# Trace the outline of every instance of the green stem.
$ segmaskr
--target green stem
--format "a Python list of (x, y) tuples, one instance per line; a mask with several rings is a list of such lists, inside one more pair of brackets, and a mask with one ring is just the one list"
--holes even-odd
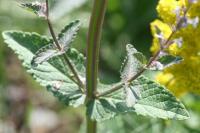
[[(64, 53), (63, 57), (66, 64), (69, 68), (73, 74), (75, 78), (76, 79), (80, 89), (84, 94), (85, 90), (84, 89), (85, 87), (82, 81), (81, 81), (75, 68), (66, 55)], [(48, 24), (49, 30), (53, 39), (53, 40), (55, 44), (58, 49), (59, 50), (61, 51), (62, 50), (61, 46), (58, 41), (56, 37), (55, 33), (53, 29), (53, 27), (49, 18), (49, 5), (48, 0), (46, 0), (46, 19)]]
[[(164, 42), (163, 46), (164, 46), (166, 47), (161, 47), (148, 62), (146, 66), (141, 69), (138, 73), (128, 80), (130, 82), (134, 81), (137, 78), (144, 72), (145, 72), (148, 67), (150, 67), (151, 64), (155, 61), (156, 61), (158, 56), (159, 56), (160, 52), (161, 52), (166, 49), (170, 47), (169, 46), (172, 44), (170, 42), (176, 33), (179, 29), (178, 27), (179, 27), (182, 22), (182, 20), (180, 19), (175, 26), (175, 27), (172, 31), (172, 32), (165, 42)], [(106, 91), (99, 94), (96, 94), (96, 98), (98, 98), (104, 96), (105, 96), (114, 92), (118, 90), (122, 89), (122, 88), (125, 83), (123, 82), (121, 82), (115, 85), (109, 90)], [(191, 9), (191, 5), (189, 5), (187, 9), (184, 11), (183, 18), (187, 15), (188, 11)]]
[[(87, 95), (87, 99), (90, 100), (95, 99), (95, 97), (97, 90), (97, 82), (98, 72), (99, 56), (100, 42), (103, 24), (105, 14), (106, 10), (107, 0), (94, 0), (94, 2), (92, 14), (90, 21), (89, 30), (87, 41), (87, 58), (86, 75), (86, 79)], [(87, 133), (96, 133), (96, 122), (88, 118), (87, 121)]]
[(87, 133), (97, 133), (97, 122), (95, 122), (91, 120), (89, 119), (91, 118), (87, 118)]
[(87, 41), (87, 77), (86, 75), (87, 81), (87, 94), (89, 98), (92, 98), (96, 92), (97, 84), (98, 66), (99, 58), (99, 54), (100, 42), (102, 27), (105, 13), (106, 9), (106, 1), (108, 0), (95, 0), (92, 14), (90, 22), (88, 37)]

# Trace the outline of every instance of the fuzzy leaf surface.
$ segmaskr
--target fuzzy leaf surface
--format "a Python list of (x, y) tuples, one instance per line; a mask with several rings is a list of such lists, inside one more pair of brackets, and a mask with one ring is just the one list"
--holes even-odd
[[(94, 120), (101, 121), (113, 118), (115, 116), (122, 113), (132, 112), (136, 112), (136, 113), (141, 115), (155, 117), (155, 118), (170, 119), (181, 120), (188, 119), (189, 115), (183, 104), (172, 95), (166, 88), (155, 82), (150, 80), (147, 78), (143, 76), (141, 76), (130, 84), (129, 88), (135, 97), (135, 100), (131, 101), (133, 102), (133, 106), (132, 107), (128, 107), (126, 103), (124, 93), (122, 89), (115, 92), (111, 94), (104, 96), (103, 96), (98, 99), (90, 101), (87, 106), (87, 114), (90, 118)], [(111, 86), (101, 85), (98, 90), (102, 90), (106, 88), (111, 88)]]
[(125, 59), (121, 69), (121, 78), (123, 81), (127, 81), (128, 80), (140, 71), (142, 67), (146, 64), (146, 59), (144, 55), (136, 50), (133, 46), (134, 45), (128, 44), (126, 46), (127, 55), (126, 59)]
[(61, 30), (61, 33), (59, 33), (58, 38), (59, 43), (60, 43), (64, 50), (65, 49), (69, 48), (69, 45), (72, 43), (76, 36), (78, 31), (79, 30), (81, 25), (80, 20), (76, 20), (72, 22), (71, 23), (64, 27), (65, 28)]
[(46, 7), (46, 3), (41, 2), (43, 3), (37, 2), (34, 2), (30, 3), (22, 3), (21, 6), (26, 9), (34, 13), (40, 17), (42, 17), (46, 18), (46, 9), (47, 11)]
[(32, 61), (32, 64), (35, 65), (40, 64), (46, 61), (47, 61), (52, 58), (66, 53), (69, 49), (71, 44), (75, 38), (78, 30), (79, 30), (80, 26), (80, 22), (81, 21), (77, 20), (73, 22), (72, 22), (64, 28), (58, 36), (58, 41), (61, 48), (62, 49), (58, 49), (53, 42), (50, 42), (50, 44), (46, 45), (37, 51)]
[[(104, 96), (99, 98), (100, 99), (91, 100), (87, 105), (87, 114), (92, 120), (101, 121), (107, 120), (112, 118), (118, 114), (120, 113), (124, 113), (129, 111), (133, 111), (133, 108), (128, 108), (126, 105), (124, 98), (123, 99), (124, 95), (123, 90), (119, 90), (109, 95)], [(100, 84), (98, 88), (98, 90), (104, 91), (111, 87), (113, 85), (106, 85)]]
[(162, 64), (163, 64), (164, 68), (168, 67), (172, 65), (180, 63), (182, 60), (183, 62), (183, 58), (179, 56), (167, 55), (161, 57), (157, 60)]
[[(82, 95), (82, 94), (79, 88), (73, 81), (70, 77), (69, 77), (65, 75), (70, 75), (68, 71), (70, 70), (65, 70), (64, 65), (62, 63), (60, 58), (54, 58), (53, 60), (49, 60), (49, 62), (45, 62), (34, 67), (31, 64), (32, 58), (34, 57), (34, 53), (43, 46), (49, 43), (49, 39), (38, 34), (34, 33), (28, 33), (13, 31), (5, 31), (7, 32), (3, 32), (3, 38), (5, 39), (5, 43), (17, 54), (23, 65), (27, 70), (27, 72), (31, 74), (35, 80), (45, 87), (57, 97), (66, 104), (69, 105), (76, 107), (84, 103), (85, 99), (85, 95)], [(79, 57), (79, 55), (77, 51), (73, 49), (69, 51), (68, 55), (72, 55), (75, 53), (78, 55), (70, 60), (74, 63), (75, 58), (84, 58), (81, 56)], [(76, 52), (72, 52), (72, 51), (76, 51)], [(81, 63), (83, 62), (78, 62)]]
[[(126, 47), (127, 54), (127, 58), (126, 58), (122, 68), (121, 77), (122, 81), (124, 81), (126, 83), (142, 69), (146, 63), (146, 59), (144, 55), (140, 52), (137, 51), (131, 44), (127, 44)], [(133, 101), (137, 102), (135, 101), (137, 100), (136, 98), (138, 93), (133, 93), (128, 84), (125, 84), (124, 87), (125, 100), (128, 107), (130, 107), (134, 105), (135, 103)]]
[(189, 117), (189, 115), (186, 109), (182, 103), (178, 100), (177, 100), (175, 96), (164, 87), (157, 83), (148, 79), (147, 77), (142, 76), (137, 79), (137, 84), (140, 84), (141, 92), (141, 96), (137, 103), (134, 105), (135, 111), (138, 114), (145, 115), (158, 118), (169, 119), (181, 120), (188, 119)]

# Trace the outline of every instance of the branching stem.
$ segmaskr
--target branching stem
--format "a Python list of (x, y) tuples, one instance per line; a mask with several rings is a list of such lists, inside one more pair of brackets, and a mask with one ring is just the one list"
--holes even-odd
[[(67, 65), (73, 74), (78, 83), (79, 87), (84, 94), (85, 90), (85, 87), (83, 83), (80, 79), (76, 70), (73, 65), (65, 54), (64, 53), (63, 57), (65, 61), (64, 63), (67, 64)], [(54, 42), (56, 46), (59, 50), (62, 50), (61, 46), (58, 41), (56, 37), (55, 33), (53, 29), (53, 27), (49, 18), (49, 9), (48, 0), (46, 0), (46, 19), (48, 24), (49, 30), (53, 39)]]
[[(149, 68), (154, 61), (156, 61), (162, 51), (166, 49), (171, 45), (170, 41), (171, 41), (175, 34), (178, 30), (178, 25), (179, 27), (182, 22), (182, 20), (180, 19), (175, 26), (174, 30), (172, 30), (171, 34), (169, 36), (166, 41), (165, 41), (163, 45), (165, 47), (160, 47), (160, 50), (157, 51), (151, 59), (150, 57), (150, 59), (145, 67), (142, 68), (138, 73), (128, 80), (128, 82), (131, 82), (138, 78), (139, 76)], [(110, 90), (97, 94), (96, 93), (96, 98), (98, 98), (104, 96), (105, 96), (114, 92), (118, 90), (122, 89), (125, 83), (126, 82), (121, 82), (113, 86)], [(183, 17), (186, 17), (187, 13), (191, 7), (191, 5), (189, 5), (187, 9), (184, 12)]]

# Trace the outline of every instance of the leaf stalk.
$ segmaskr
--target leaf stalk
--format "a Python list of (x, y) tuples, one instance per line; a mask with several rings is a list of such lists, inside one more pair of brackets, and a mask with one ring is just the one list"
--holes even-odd
[[(170, 48), (168, 47), (172, 44), (170, 43), (172, 39), (178, 30), (178, 26), (182, 23), (181, 19), (180, 19), (175, 26), (174, 30), (172, 30), (171, 34), (169, 36), (165, 42), (164, 42), (163, 46), (166, 46), (164, 47), (160, 47), (160, 49), (154, 54), (152, 58), (150, 58), (146, 66), (144, 67), (136, 74), (131, 78), (128, 81), (129, 83), (133, 81), (139, 77), (141, 75), (149, 68), (154, 61), (156, 61), (162, 51), (168, 48)], [(101, 93), (97, 94), (96, 93), (96, 98), (97, 98), (108, 95), (118, 90), (122, 89), (125, 83), (126, 82), (121, 82), (117, 84), (112, 87), (111, 89)], [(185, 11), (183, 17), (186, 17), (187, 13), (191, 7), (191, 3)]]
[[(81, 81), (75, 68), (66, 55), (64, 55), (66, 54), (62, 55), (65, 61), (65, 65), (66, 63), (67, 65), (73, 74), (78, 83), (80, 89), (84, 94), (85, 92), (85, 86), (82, 81)], [(46, 0), (46, 18), (48, 25), (48, 27), (54, 42), (57, 48), (61, 51), (62, 49), (56, 37), (55, 33), (53, 29), (53, 27), (49, 18), (49, 9), (48, 0)]]

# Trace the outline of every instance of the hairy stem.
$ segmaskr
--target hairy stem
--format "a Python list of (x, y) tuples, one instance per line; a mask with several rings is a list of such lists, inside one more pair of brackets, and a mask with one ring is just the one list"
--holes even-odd
[[(53, 27), (49, 18), (49, 9), (48, 0), (46, 0), (46, 19), (48, 24), (49, 30), (53, 39), (54, 42), (56, 46), (59, 50), (62, 50), (61, 46), (58, 41), (56, 37), (55, 33), (53, 29)], [(81, 91), (84, 92), (84, 88), (85, 88), (83, 83), (80, 79), (76, 70), (73, 65), (65, 54), (64, 53), (63, 57), (65, 61), (65, 65), (66, 63), (67, 65), (73, 74), (78, 83), (79, 86)]]
[(49, 4), (48, 0), (46, 0), (46, 19), (48, 24), (49, 30), (54, 41), (56, 46), (59, 50), (62, 50), (61, 46), (59, 44), (54, 31), (53, 28), (53, 27), (49, 18)]
[[(99, 55), (100, 43), (101, 35), (103, 24), (105, 14), (106, 10), (107, 0), (94, 0), (92, 15), (90, 21), (88, 36), (87, 41), (87, 58), (86, 75), (86, 79), (87, 95), (87, 99), (90, 100), (95, 98), (95, 95), (97, 91), (97, 81), (98, 73)], [(88, 118), (87, 121), (87, 133), (96, 133), (96, 122)]]

